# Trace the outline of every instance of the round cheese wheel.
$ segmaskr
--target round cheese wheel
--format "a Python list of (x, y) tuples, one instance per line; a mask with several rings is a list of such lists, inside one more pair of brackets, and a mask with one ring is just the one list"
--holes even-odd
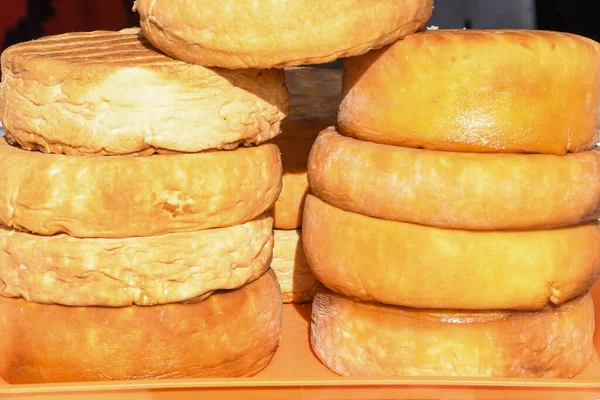
[(240, 224), (256, 218), (274, 205), (281, 189), (281, 159), (276, 145), (267, 143), (259, 146), (226, 151), (144, 157), (117, 156), (107, 157), (77, 157), (26, 151), (8, 145), (0, 140), (0, 223), (6, 226), (45, 235), (63, 232), (75, 237), (124, 237), (149, 236), (177, 232), (188, 232)]
[(366, 142), (342, 136), (332, 128), (323, 132), (316, 141), (310, 156), (308, 177), (312, 193), (336, 207), (374, 217), (440, 227), (476, 230), (533, 229), (572, 225), (598, 218), (600, 214), (600, 149), (561, 156), (533, 154), (478, 154), (416, 149)]
[(591, 296), (587, 294), (562, 305), (535, 312), (511, 312), (489, 311), (473, 312), (446, 310), (442, 311), (422, 310), (357, 302), (336, 294), (320, 293), (314, 299), (312, 311), (311, 340), (313, 351), (326, 366), (340, 375), (355, 376), (454, 376), (487, 377), (568, 378), (575, 376), (591, 361), (593, 352), (594, 308)]
[(430, 17), (433, 9), (433, 0), (314, 0), (309, 3), (303, 0), (291, 0), (265, 3), (252, 0), (223, 0), (217, 3), (211, 0), (137, 0), (135, 8), (140, 15), (140, 24), (146, 36), (156, 47), (177, 59), (210, 67), (241, 68), (280, 68), (300, 65), (325, 63), (339, 58), (361, 54), (395, 41), (420, 29)]
[(301, 227), (302, 213), (305, 195), (308, 191), (307, 168), (307, 162), (310, 151), (316, 137), (322, 129), (335, 124), (341, 93), (341, 70), (309, 67), (297, 67), (285, 70), (286, 82), (290, 95), (290, 119), (282, 125), (282, 134), (276, 137), (273, 141), (280, 148), (283, 167), (283, 179), (282, 190), (274, 207), (274, 225), (276, 229), (296, 229)]
[(408, 223), (384, 220), (342, 210), (326, 203), (314, 196), (307, 195), (303, 223), (303, 243), (307, 260), (315, 277), (331, 290), (357, 299), (411, 307), (445, 309), (542, 309), (550, 303), (560, 304), (588, 291), (600, 273), (600, 222), (596, 221), (581, 225), (547, 230), (482, 232), (444, 229)]
[(4, 51), (1, 58), (3, 81), (0, 91), (0, 116), (7, 138), (26, 149), (74, 155), (100, 155), (165, 152), (196, 152), (208, 149), (231, 149), (241, 145), (259, 144), (279, 134), (281, 122), (288, 112), (288, 93), (285, 87), (283, 71), (273, 70), (239, 70), (211, 69), (175, 60), (153, 49), (137, 28), (119, 32), (104, 32), (69, 33), (17, 44)]
[(600, 139), (600, 45), (592, 40), (571, 34), (537, 31), (430, 30), (412, 35), (383, 49), (345, 60), (343, 95), (338, 118), (340, 132), (350, 136), (379, 143), (452, 151), (566, 154), (590, 149)]
[(65, 235), (41, 236), (0, 228), (0, 296), (21, 297), (37, 303), (60, 304), (71, 306), (116, 306), (165, 304), (193, 299), (200, 300), (221, 289), (236, 289), (259, 278), (269, 268), (273, 247), (272, 217), (263, 215), (255, 220), (237, 226), (155, 236), (117, 239), (75, 238)]
[(301, 230), (279, 230), (275, 229), (274, 234), (275, 242), (271, 267), (276, 274), (282, 291), (282, 299), (284, 303), (300, 303), (313, 301), (314, 294), (323, 289), (321, 284), (314, 277), (306, 260), (302, 243)]
[(93, 307), (73, 307), (39, 304), (19, 299), (0, 298), (0, 329), (4, 338), (0, 341), (0, 377), (12, 384), (168, 378), (234, 377), (254, 375), (267, 365), (276, 351), (281, 333), (282, 319), (281, 295), (274, 273), (270, 270), (263, 277), (237, 290), (215, 293), (203, 301), (143, 307), (134, 306), (117, 308)]

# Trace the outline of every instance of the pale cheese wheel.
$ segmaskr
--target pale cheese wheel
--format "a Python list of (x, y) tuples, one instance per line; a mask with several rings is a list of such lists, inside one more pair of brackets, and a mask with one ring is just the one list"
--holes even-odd
[(0, 89), (0, 116), (7, 138), (26, 149), (74, 155), (151, 154), (155, 152), (195, 152), (211, 149), (232, 149), (240, 144), (251, 145), (269, 140), (280, 132), (280, 124), (288, 112), (288, 93), (285, 87), (283, 70), (237, 70), (211, 69), (175, 60), (154, 49), (137, 28), (119, 32), (98, 31), (51, 36), (11, 46), (1, 54), (3, 83)]
[(310, 64), (325, 63), (339, 58), (362, 54), (411, 34), (423, 27), (431, 15), (433, 8), (433, 0), (314, 0), (309, 3), (303, 0), (296, 0), (259, 2), (252, 0), (224, 0), (217, 2), (210, 0), (136, 0), (134, 8), (140, 14), (140, 24), (146, 36), (158, 48), (176, 59), (211, 67), (217, 66), (234, 69), (245, 68), (279, 68)]
[(547, 230), (482, 232), (446, 229), (374, 218), (342, 210), (326, 203), (312, 195), (307, 195), (303, 221), (303, 243), (307, 260), (315, 277), (329, 289), (356, 299), (419, 308), (487, 310), (492, 309), (542, 309), (550, 304), (561, 304), (588, 291), (600, 273), (600, 222), (595, 221), (580, 225)]
[(301, 230), (280, 230), (276, 229), (274, 232), (274, 239), (273, 258), (271, 263), (271, 267), (276, 274), (281, 288), (283, 303), (300, 303), (313, 301), (314, 294), (323, 289), (321, 284), (314, 277), (306, 260), (302, 243)]
[(349, 376), (436, 376), (558, 378), (573, 378), (591, 361), (593, 352), (594, 306), (590, 295), (586, 294), (558, 307), (552, 307), (536, 312), (510, 312), (492, 311), (470, 312), (447, 310), (442, 311), (422, 310), (357, 302), (336, 294), (320, 293), (315, 297), (312, 310), (311, 341), (313, 350), (326, 366), (338, 374)]
[(147, 237), (102, 239), (90, 238), (75, 238), (65, 235), (42, 236), (0, 228), (0, 296), (19, 297), (38, 303), (74, 306), (117, 306), (140, 305), (146, 306), (186, 301), (191, 299), (200, 300), (207, 297), (217, 290), (237, 289), (259, 278), (268, 269), (273, 253), (273, 233), (271, 216), (265, 214), (254, 220), (240, 225), (192, 232), (177, 233)]
[(274, 204), (281, 189), (281, 159), (276, 145), (268, 143), (253, 147), (234, 150), (172, 155), (156, 155), (149, 157), (116, 156), (106, 157), (80, 157), (25, 151), (0, 141), (0, 223), (6, 226), (45, 235), (63, 232), (75, 237), (97, 237), (116, 238), (157, 235), (178, 232), (189, 232), (244, 223), (259, 216)]

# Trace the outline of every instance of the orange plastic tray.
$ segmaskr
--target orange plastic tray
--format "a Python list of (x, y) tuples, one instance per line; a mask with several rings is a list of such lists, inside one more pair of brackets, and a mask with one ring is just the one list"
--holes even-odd
[[(270, 365), (257, 376), (250, 378), (216, 379), (197, 379), (103, 382), (68, 384), (12, 385), (0, 380), (0, 399), (78, 399), (82, 398), (97, 399), (173, 399), (178, 400), (202, 398), (232, 399), (402, 399), (454, 399), (458, 398), (513, 399), (600, 399), (600, 361), (597, 354), (585, 370), (578, 376), (569, 380), (462, 378), (406, 378), (384, 379), (347, 378), (339, 377), (325, 368), (312, 353), (309, 344), (310, 305), (284, 305), (284, 326), (280, 347)], [(600, 280), (592, 290), (597, 310), (596, 325), (600, 327)], [(600, 353), (600, 329), (597, 329), (594, 339), (596, 350)]]

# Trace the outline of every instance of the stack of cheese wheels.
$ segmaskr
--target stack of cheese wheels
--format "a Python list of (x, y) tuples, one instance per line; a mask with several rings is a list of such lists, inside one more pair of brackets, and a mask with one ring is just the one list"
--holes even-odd
[[(343, 57), (362, 55), (372, 49), (378, 49), (422, 28), (432, 14), (433, 0), (316, 0), (307, 5), (306, 0), (289, 0), (268, 5), (251, 0), (226, 0), (216, 3), (211, 0), (136, 0), (133, 9), (139, 13), (141, 29), (154, 46), (174, 58), (207, 67), (286, 69), (308, 64), (321, 64)], [(320, 130), (335, 123), (340, 93), (338, 72), (311, 68), (302, 68), (295, 70), (287, 70), (292, 100), (290, 120), (285, 127), (283, 136), (276, 143), (281, 149), (284, 167), (283, 190), (274, 208), (275, 234), (275, 248), (272, 266), (279, 278), (285, 303), (310, 301), (319, 286), (310, 272), (303, 253), (300, 233), (302, 208), (307, 189), (306, 166), (309, 151)]]
[(273, 141), (280, 148), (283, 167), (283, 181), (282, 190), (273, 209), (275, 241), (271, 266), (278, 278), (281, 287), (283, 303), (309, 302), (322, 287), (311, 272), (305, 257), (301, 237), (302, 210), (308, 190), (307, 167), (309, 152), (318, 134), (324, 129), (335, 124), (340, 100), (342, 70), (336, 69), (305, 67), (296, 67), (285, 70), (286, 85), (289, 91), (290, 115), (282, 127), (282, 134), (277, 136)]
[(308, 261), (315, 276), (332, 291), (314, 297), (311, 342), (316, 355), (333, 371), (345, 375), (444, 375), (534, 377), (574, 377), (592, 359), (593, 305), (588, 291), (600, 272), (600, 152), (595, 148), (600, 128), (600, 45), (582, 37), (562, 33), (523, 31), (439, 31), (419, 32), (382, 49), (345, 61), (342, 99), (338, 116), (338, 132), (331, 127), (320, 134), (310, 155), (308, 176), (312, 195), (307, 196), (303, 224), (303, 240)]
[(264, 142), (278, 134), (289, 104), (283, 71), (211, 69), (174, 60), (152, 48), (138, 29), (119, 32), (72, 33), (12, 46), (2, 54), (1, 116), (7, 141), (0, 144), (0, 316), (0, 377), (11, 383), (51, 382), (192, 377), (252, 376), (267, 365), (278, 346), (282, 321), (281, 292), (270, 265), (273, 245), (272, 217), (269, 212), (281, 191), (282, 167), (278, 146)]

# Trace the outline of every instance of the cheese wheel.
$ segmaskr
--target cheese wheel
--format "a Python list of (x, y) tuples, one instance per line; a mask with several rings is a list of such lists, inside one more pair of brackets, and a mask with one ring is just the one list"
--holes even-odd
[(300, 303), (312, 301), (315, 294), (320, 290), (322, 290), (322, 286), (313, 275), (307, 262), (304, 253), (301, 236), (301, 230), (279, 230), (275, 229), (274, 234), (275, 242), (271, 267), (276, 274), (282, 291), (282, 299), (284, 303)]
[(557, 307), (552, 307), (536, 312), (500, 312), (496, 311), (466, 312), (448, 310), (442, 311), (422, 310), (357, 302), (339, 295), (319, 293), (315, 298), (312, 310), (311, 343), (314, 352), (328, 368), (341, 375), (354, 376), (435, 376), (570, 378), (579, 373), (591, 360), (593, 352), (594, 308), (591, 296), (587, 294)]
[(327, 204), (315, 196), (307, 195), (303, 223), (303, 241), (306, 257), (313, 273), (319, 281), (332, 290), (360, 300), (420, 308), (485, 310), (490, 309), (542, 309), (550, 303), (560, 304), (588, 291), (600, 273), (600, 221), (570, 227), (549, 230), (480, 232), (461, 230), (451, 230), (401, 222), (383, 220), (345, 211)]
[(188, 232), (240, 224), (256, 218), (274, 204), (281, 189), (281, 162), (278, 147), (272, 144), (234, 150), (174, 155), (157, 155), (150, 157), (115, 156), (109, 157), (78, 157), (25, 151), (0, 142), (0, 221), (3, 225), (44, 235), (50, 235), (61, 232), (77, 237), (105, 237), (110, 238), (159, 235), (176, 232)]
[(302, 221), (302, 213), (305, 197), (309, 189), (307, 174), (307, 165), (310, 152), (317, 134), (328, 125), (326, 121), (318, 121), (298, 120), (286, 123), (283, 128), (283, 134), (272, 141), (280, 148), (283, 169), (282, 188), (273, 208), (274, 224), (275, 229), (296, 229), (301, 227)]
[(255, 220), (236, 226), (192, 232), (168, 234), (159, 236), (115, 239), (78, 239), (63, 234), (51, 236), (41, 236), (0, 228), (0, 296), (11, 297), (22, 297), (29, 301), (50, 304), (56, 303), (71, 306), (101, 306), (156, 305), (205, 298), (216, 290), (225, 289), (236, 289), (259, 278), (269, 268), (273, 247), (272, 217), (265, 214)]
[(457, 228), (474, 230), (535, 229), (571, 225), (595, 219), (600, 215), (600, 149), (565, 156), (530, 154), (485, 154), (449, 152), (415, 149), (366, 142), (341, 136), (332, 128), (323, 132), (316, 141), (309, 162), (309, 181), (312, 193), (329, 203), (345, 210), (380, 218), (448, 228)]
[(344, 61), (343, 96), (338, 117), (339, 129), (343, 134), (365, 140), (409, 147), (454, 151), (564, 154), (587, 150), (595, 146), (600, 134), (600, 45), (592, 40), (571, 34), (537, 31), (432, 30), (418, 33), (385, 48)]
[(196, 152), (208, 149), (231, 149), (241, 145), (259, 144), (279, 134), (281, 121), (287, 116), (288, 104), (283, 71), (210, 69), (177, 61), (153, 49), (137, 28), (120, 32), (99, 31), (51, 36), (15, 45), (3, 52), (1, 58), (3, 81), (0, 91), (0, 116), (7, 138), (26, 149), (75, 155), (100, 155), (165, 152)]
[(301, 227), (302, 213), (305, 195), (308, 191), (307, 168), (307, 162), (310, 151), (315, 139), (319, 132), (328, 126), (335, 124), (341, 93), (341, 70), (309, 67), (298, 67), (285, 70), (286, 80), (290, 95), (290, 119), (282, 125), (283, 132), (272, 141), (280, 147), (283, 169), (283, 179), (282, 190), (274, 207), (274, 226), (278, 229), (296, 229)]
[(94, 307), (73, 307), (39, 304), (19, 299), (0, 298), (0, 331), (4, 333), (0, 345), (0, 377), (11, 384), (170, 378), (233, 377), (254, 375), (266, 366), (276, 351), (281, 333), (282, 319), (281, 297), (276, 278), (272, 271), (268, 271), (263, 277), (237, 290), (216, 293), (202, 301), (144, 307), (135, 306), (116, 308)]
[(259, 2), (252, 0), (223, 0), (217, 3), (211, 0), (137, 0), (133, 8), (140, 14), (140, 24), (148, 39), (158, 48), (176, 59), (211, 67), (216, 66), (234, 69), (243, 68), (280, 68), (300, 65), (325, 63), (339, 58), (361, 54), (395, 41), (420, 29), (430, 17), (433, 9), (433, 0), (314, 0), (309, 3), (303, 0)]

